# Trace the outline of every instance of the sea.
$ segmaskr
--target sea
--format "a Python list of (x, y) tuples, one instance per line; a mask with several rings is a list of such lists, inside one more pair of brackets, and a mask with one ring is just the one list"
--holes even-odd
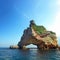
[(14, 49), (4, 48), (0, 48), (0, 60), (60, 60), (60, 51), (58, 50), (44, 50), (46, 51), (35, 49), (29, 49), (25, 50), (19, 49)]

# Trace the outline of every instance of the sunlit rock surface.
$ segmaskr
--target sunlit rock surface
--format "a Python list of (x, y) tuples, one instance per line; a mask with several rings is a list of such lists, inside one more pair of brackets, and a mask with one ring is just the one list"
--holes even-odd
[(43, 50), (54, 49), (58, 48), (57, 38), (55, 32), (49, 31), (48, 32), (44, 26), (38, 26), (33, 22), (35, 21), (31, 20), (30, 23), (29, 27), (26, 29), (25, 29), (21, 38), (21, 39), (18, 44), (19, 48), (23, 48), (21, 49), (26, 48), (24, 47), (30, 44), (33, 44), (37, 46), (38, 48)]

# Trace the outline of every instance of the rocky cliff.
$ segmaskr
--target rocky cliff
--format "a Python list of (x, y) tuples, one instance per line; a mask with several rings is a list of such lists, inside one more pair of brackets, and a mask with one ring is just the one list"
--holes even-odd
[(24, 31), (20, 41), (18, 44), (19, 48), (26, 48), (24, 47), (30, 44), (38, 45), (37, 46), (38, 48), (44, 50), (52, 49), (56, 49), (58, 47), (57, 38), (55, 32), (49, 31), (48, 32), (44, 26), (38, 26), (33, 22), (35, 21), (31, 20), (30, 23), (29, 27), (26, 29)]

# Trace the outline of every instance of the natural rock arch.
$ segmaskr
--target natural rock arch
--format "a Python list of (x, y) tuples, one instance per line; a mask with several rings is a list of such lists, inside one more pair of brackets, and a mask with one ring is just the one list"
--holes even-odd
[(34, 44), (35, 45), (40, 49), (50, 49), (57, 48), (58, 44), (57, 43), (57, 38), (55, 33), (51, 31), (47, 31), (44, 26), (38, 26), (34, 23), (33, 19), (31, 22), (30, 20), (30, 24), (28, 28), (24, 30), (23, 35), (21, 38), (21, 40), (18, 44), (19, 48), (24, 48), (26, 46), (30, 44)]

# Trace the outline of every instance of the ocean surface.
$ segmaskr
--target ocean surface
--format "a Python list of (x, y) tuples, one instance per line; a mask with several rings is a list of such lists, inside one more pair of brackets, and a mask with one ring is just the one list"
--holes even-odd
[(54, 50), (44, 51), (36, 49), (23, 50), (15, 49), (1, 48), (0, 49), (0, 60), (60, 60), (60, 51), (58, 50)]

